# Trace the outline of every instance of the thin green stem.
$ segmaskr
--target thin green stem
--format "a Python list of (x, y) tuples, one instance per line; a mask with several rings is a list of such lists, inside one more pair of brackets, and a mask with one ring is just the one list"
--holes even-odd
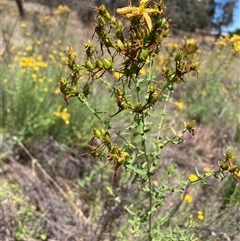
[[(144, 138), (144, 140), (142, 139), (144, 155), (145, 159), (147, 163), (148, 177), (149, 197), (149, 208), (148, 213), (149, 211), (148, 218), (148, 240), (151, 241), (152, 239), (151, 230), (152, 232), (152, 205), (153, 201), (152, 196), (152, 179), (150, 174), (151, 168), (152, 163), (147, 154), (146, 140)], [(143, 131), (144, 131), (144, 116), (142, 116)]]

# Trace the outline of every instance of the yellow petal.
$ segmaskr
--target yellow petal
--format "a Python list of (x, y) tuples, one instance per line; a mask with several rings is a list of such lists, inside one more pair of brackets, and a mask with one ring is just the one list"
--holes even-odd
[(139, 15), (139, 11), (134, 11), (131, 13), (126, 14), (127, 19), (128, 18), (131, 18)]
[(150, 16), (145, 12), (143, 12), (143, 16), (145, 19), (147, 23), (148, 27), (151, 32), (152, 29), (152, 22)]
[(117, 13), (125, 15), (126, 14), (136, 10), (138, 8), (136, 7), (124, 7), (122, 8), (118, 8), (116, 11)]

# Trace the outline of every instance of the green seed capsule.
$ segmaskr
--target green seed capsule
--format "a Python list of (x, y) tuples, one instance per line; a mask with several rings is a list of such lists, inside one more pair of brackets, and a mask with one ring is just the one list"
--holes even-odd
[(90, 61), (86, 61), (85, 65), (86, 69), (91, 70), (94, 68), (93, 65)]
[(140, 54), (140, 58), (143, 60), (146, 60), (148, 58), (149, 54), (149, 50), (147, 49), (143, 49)]
[(94, 137), (95, 137), (99, 139), (103, 136), (102, 135), (101, 131), (95, 128), (93, 130)]
[(134, 112), (138, 113), (142, 112), (142, 104), (141, 103), (137, 103), (134, 107)]
[(112, 68), (112, 62), (104, 58), (105, 59), (102, 59), (103, 66), (105, 69), (109, 69)]
[(167, 88), (168, 88), (169, 91), (173, 91), (174, 87), (173, 89), (173, 84), (169, 84)]
[(106, 10), (103, 16), (104, 16), (105, 19), (109, 21), (110, 19), (111, 21), (111, 16), (109, 12)]
[(124, 48), (123, 42), (119, 39), (117, 39), (116, 44), (117, 47), (121, 50), (125, 49)]
[(122, 156), (125, 160), (126, 159), (130, 157), (130, 154), (128, 152), (124, 151), (122, 152)]
[(90, 92), (90, 89), (89, 84), (85, 84), (83, 88), (83, 93), (85, 97), (89, 97), (88, 96)]
[(101, 60), (97, 60), (99, 61), (96, 61), (96, 67), (100, 69), (104, 68), (103, 62)]
[(160, 27), (163, 28), (164, 28), (167, 22), (166, 18), (164, 18), (161, 20), (161, 24)]
[(182, 60), (183, 56), (180, 52), (178, 52), (175, 57), (175, 61), (181, 62), (180, 61)]
[(102, 25), (102, 27), (106, 25), (106, 22), (103, 17), (99, 16), (98, 18), (98, 22), (101, 27)]
[(222, 163), (220, 166), (221, 169), (224, 170), (228, 170), (229, 166), (227, 163)]
[(229, 172), (234, 173), (236, 170), (237, 172), (238, 167), (236, 165), (232, 165), (234, 166), (229, 167)]

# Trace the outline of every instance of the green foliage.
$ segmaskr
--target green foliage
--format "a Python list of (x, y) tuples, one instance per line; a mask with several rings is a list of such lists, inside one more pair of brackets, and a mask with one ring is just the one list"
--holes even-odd
[[(235, 35), (230, 38), (228, 37), (221, 39), (216, 43), (217, 49), (209, 55), (205, 52), (206, 59), (202, 65), (199, 77), (199, 82), (195, 83), (191, 80), (185, 85), (180, 87), (178, 91), (179, 96), (188, 107), (185, 111), (188, 117), (196, 119), (197, 121), (205, 124), (213, 122), (218, 119), (220, 121), (223, 119), (236, 123), (237, 116), (236, 115), (238, 108), (238, 100), (240, 96), (238, 81), (238, 73), (235, 71), (240, 62), (238, 56), (239, 51), (237, 46), (239, 45), (239, 38)], [(190, 95), (186, 93), (192, 93)]]
[[(60, 100), (57, 96), (60, 91), (57, 82), (61, 73), (64, 73), (64, 62), (66, 58), (64, 54), (65, 43), (68, 39), (65, 35), (69, 12), (67, 7), (61, 6), (54, 12), (56, 24), (50, 16), (46, 15), (39, 18), (38, 38), (36, 35), (30, 35), (30, 30), (34, 26), (28, 25), (24, 22), (20, 23), (19, 27), (22, 35), (27, 42), (26, 46), (15, 46), (12, 39), (8, 37), (10, 33), (6, 32), (6, 39), (9, 43), (10, 52), (5, 52), (5, 57), (1, 60), (2, 72), (2, 80), (1, 85), (3, 101), (1, 103), (1, 126), (4, 132), (16, 136), (25, 143), (28, 143), (48, 135), (52, 135), (56, 139), (66, 144), (83, 145), (87, 139), (86, 132), (90, 127), (91, 117), (77, 107), (69, 110)], [(103, 105), (108, 99), (95, 100), (96, 105)], [(5, 8), (1, 13), (3, 16), (7, 14)], [(9, 60), (7, 54), (11, 57), (11, 61)], [(81, 128), (78, 127), (81, 122)], [(71, 137), (68, 136), (71, 132)], [(67, 126), (71, 123), (70, 127)]]
[[(170, 39), (164, 42), (169, 33), (169, 20), (164, 17), (165, 2), (141, 1), (139, 8), (131, 6), (117, 10), (120, 16), (114, 18), (103, 6), (95, 7), (96, 17), (94, 37), (81, 46), (80, 51), (76, 53), (73, 46), (65, 47), (76, 34), (66, 34), (69, 17), (68, 9), (62, 6), (55, 13), (55, 19), (45, 16), (40, 22), (41, 30), (37, 39), (29, 33), (31, 27), (22, 22), (21, 29), (27, 48), (18, 47), (15, 53), (12, 47), (9, 53), (5, 53), (2, 61), (3, 71), (3, 80), (1, 84), (3, 97), (1, 119), (3, 120), (2, 131), (17, 136), (18, 140), (28, 144), (44, 136), (51, 135), (58, 140), (75, 147), (88, 145), (89, 150), (83, 153), (94, 158), (90, 160), (86, 158), (80, 169), (81, 177), (57, 183), (67, 189), (67, 201), (71, 201), (71, 208), (76, 205), (89, 222), (86, 227), (96, 235), (95, 240), (107, 240), (112, 238), (118, 240), (215, 240), (208, 232), (224, 232), (236, 224), (235, 220), (239, 217), (236, 211), (239, 204), (239, 188), (236, 183), (240, 176), (238, 158), (233, 153), (238, 151), (238, 147), (228, 149), (223, 157), (214, 163), (216, 152), (215, 146), (210, 146), (210, 152), (199, 156), (195, 150), (187, 151), (182, 164), (177, 165), (185, 151), (183, 143), (188, 138), (197, 143), (195, 125), (214, 123), (219, 119), (228, 124), (234, 126), (239, 94), (236, 84), (236, 55), (239, 49), (239, 43), (236, 37), (228, 39), (219, 44), (218, 52), (204, 53), (204, 59), (200, 56), (199, 47), (196, 40), (185, 38), (179, 44)], [(14, 235), (16, 240), (30, 239), (47, 240), (46, 230), (35, 210), (24, 198), (20, 198), (17, 203), (21, 208)], [(211, 159), (213, 171), (207, 167), (189, 175), (194, 169), (195, 161)], [(67, 163), (79, 161), (70, 150), (66, 155)], [(220, 182), (210, 177), (216, 177), (222, 180), (226, 178), (222, 189), (217, 189)], [(58, 152), (57, 165), (65, 171)], [(173, 157), (166, 155), (175, 150), (177, 154)], [(22, 192), (17, 192), (14, 198), (23, 196)], [(52, 185), (47, 183), (48, 189), (53, 190)], [(7, 36), (9, 27), (4, 27)], [(204, 148), (209, 144), (203, 141)], [(10, 47), (14, 46), (9, 38)], [(205, 186), (196, 185), (202, 182)], [(59, 92), (63, 95), (61, 100)], [(206, 229), (211, 226), (211, 231)]]

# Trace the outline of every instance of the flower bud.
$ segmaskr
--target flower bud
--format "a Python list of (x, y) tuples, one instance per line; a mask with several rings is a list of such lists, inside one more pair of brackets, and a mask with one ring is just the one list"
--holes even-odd
[(178, 52), (175, 57), (175, 61), (181, 62), (179, 61), (181, 61), (183, 57), (182, 53)]
[(94, 137), (98, 138), (99, 140), (102, 136), (102, 135), (101, 131), (95, 128), (94, 127), (93, 132)]
[(234, 166), (229, 167), (229, 172), (233, 173), (238, 169), (237, 165), (232, 165)]
[(140, 58), (143, 60), (146, 60), (148, 58), (149, 54), (150, 54), (148, 49), (143, 49), (140, 54)]
[(92, 63), (90, 62), (92, 61), (87, 60), (89, 61), (86, 61), (85, 65), (86, 69), (91, 70), (94, 68)]
[(106, 22), (103, 17), (99, 16), (98, 18), (98, 22), (101, 27), (102, 25), (102, 27), (106, 25)]
[(96, 63), (96, 67), (100, 69), (104, 68), (104, 66), (102, 60), (97, 60)]
[(108, 59), (103, 58), (102, 60), (103, 66), (105, 69), (109, 69), (113, 67), (112, 65), (112, 61), (106, 60)]
[(134, 109), (134, 112), (138, 113), (141, 113), (142, 111), (142, 104), (141, 103), (137, 103), (134, 107), (133, 111)]
[(227, 163), (222, 163), (220, 166), (221, 169), (225, 171), (226, 170), (228, 170), (229, 166)]

